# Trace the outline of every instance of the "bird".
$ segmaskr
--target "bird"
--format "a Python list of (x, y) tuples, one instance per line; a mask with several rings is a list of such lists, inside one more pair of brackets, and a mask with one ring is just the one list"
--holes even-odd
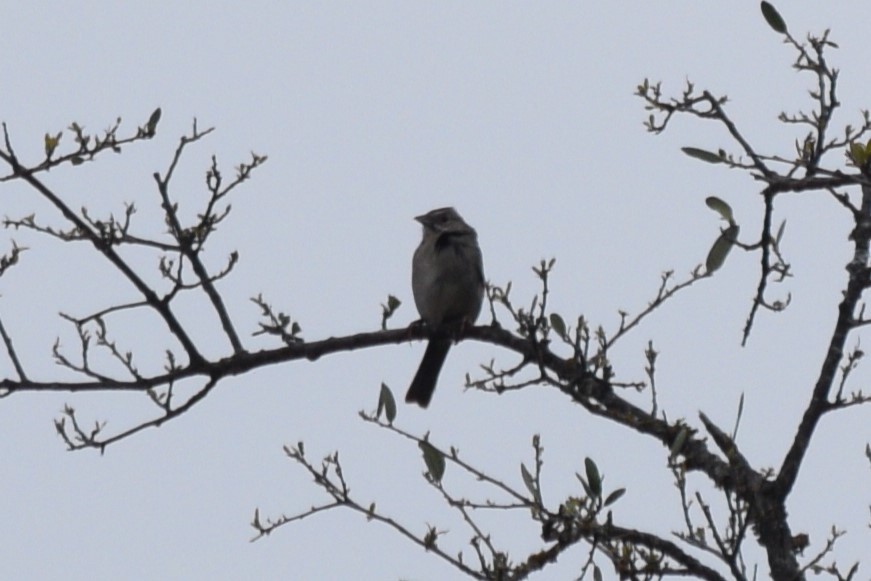
[(475, 322), (481, 310), (485, 287), (482, 254), (478, 244), (476, 231), (468, 225), (453, 207), (437, 208), (414, 219), (422, 225), (422, 240), (412, 256), (412, 291), (416, 307), (422, 319), (432, 331), (422, 360), (406, 394), (405, 402), (419, 404), (423, 409), (428, 406), (436, 386), (439, 374), (451, 346), (453, 333)]

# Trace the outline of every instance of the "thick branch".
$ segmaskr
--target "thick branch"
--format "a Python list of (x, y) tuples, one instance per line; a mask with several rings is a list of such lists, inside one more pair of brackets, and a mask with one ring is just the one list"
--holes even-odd
[(871, 273), (868, 268), (869, 252), (869, 240), (871, 240), (871, 187), (864, 186), (861, 216), (852, 235), (854, 242), (854, 258), (847, 267), (849, 278), (846, 290), (838, 309), (838, 317), (820, 373), (818, 377), (809, 403), (792, 444), (785, 457), (776, 480), (776, 491), (783, 499), (789, 494), (797, 478), (802, 461), (809, 447), (811, 439), (818, 421), (831, 406), (829, 398), (838, 368), (843, 357), (847, 336), (855, 323), (855, 313), (863, 292), (871, 281)]

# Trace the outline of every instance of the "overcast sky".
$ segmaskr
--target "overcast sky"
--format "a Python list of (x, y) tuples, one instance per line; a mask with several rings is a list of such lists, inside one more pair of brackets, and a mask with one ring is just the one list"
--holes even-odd
[[(580, 315), (612, 332), (621, 309), (636, 313), (652, 298), (665, 269), (683, 277), (703, 259), (721, 224), (703, 199), (716, 194), (731, 203), (748, 241), (755, 240), (760, 218), (759, 186), (746, 176), (687, 158), (679, 147), (733, 147), (715, 124), (679, 118), (665, 135), (653, 137), (641, 125), (647, 114), (633, 91), (646, 76), (675, 95), (687, 79), (731, 98), (730, 113), (757, 148), (789, 157), (799, 132), (776, 122), (778, 112), (806, 107), (809, 80), (790, 69), (794, 54), (762, 20), (757, 2), (669, 2), (507, 2), (183, 3), (17, 2), (0, 8), (0, 114), (23, 161), (39, 162), (45, 132), (57, 133), (74, 121), (97, 132), (121, 116), (130, 131), (160, 105), (164, 113), (156, 138), (90, 164), (53, 171), (44, 180), (73, 206), (104, 216), (135, 200), (139, 232), (158, 233), (164, 229), (151, 173), (165, 170), (179, 138), (197, 121), (218, 130), (183, 157), (173, 192), (188, 217), (205, 199), (202, 178), (214, 152), (228, 174), (254, 150), (270, 159), (232, 199), (233, 209), (205, 256), (215, 270), (232, 249), (240, 252), (240, 265), (219, 288), (252, 350), (274, 345), (253, 337), (259, 312), (248, 298), (258, 293), (299, 320), (308, 341), (378, 329), (381, 303), (392, 293), (404, 302), (392, 323), (402, 327), (417, 318), (410, 292), (410, 260), (420, 234), (414, 215), (451, 204), (478, 230), (487, 278), (497, 285), (512, 281), (515, 300), (526, 305), (538, 287), (530, 267), (556, 256), (550, 304), (569, 321)], [(298, 578), (444, 579), (456, 572), (383, 526), (342, 510), (316, 516), (249, 544), (254, 508), (267, 516), (301, 511), (327, 499), (281, 449), (302, 439), (312, 459), (338, 449), (353, 493), (422, 535), (428, 523), (450, 532), (439, 543), (467, 554), (470, 533), (420, 476), (424, 469), (416, 446), (361, 421), (356, 412), (374, 409), (382, 380), (401, 397), (424, 350), (417, 342), (273, 367), (224, 382), (190, 414), (111, 447), (104, 455), (66, 452), (51, 423), (69, 402), (86, 422), (108, 420), (108, 430), (122, 428), (154, 411), (142, 394), (17, 394), (0, 402), (0, 572), (3, 578), (89, 579)], [(730, 430), (741, 393), (747, 397), (738, 442), (755, 467), (780, 465), (825, 354), (851, 250), (847, 215), (818, 192), (781, 200), (777, 217), (789, 219), (783, 245), (796, 275), (771, 296), (792, 294), (793, 306), (779, 316), (761, 312), (748, 347), (740, 349), (741, 330), (755, 290), (759, 256), (735, 252), (717, 276), (689, 289), (654, 315), (611, 355), (620, 380), (643, 380), (643, 348), (651, 338), (661, 354), (657, 366), (660, 404), (671, 418), (685, 417), (697, 427), (699, 410)], [(552, 508), (579, 490), (573, 474), (592, 456), (606, 476), (606, 488), (627, 487), (614, 521), (665, 535), (680, 528), (679, 499), (665, 465), (668, 452), (651, 440), (595, 419), (552, 389), (537, 387), (500, 396), (462, 391), (463, 376), (491, 358), (508, 367), (516, 357), (471, 341), (453, 349), (430, 409), (400, 405), (398, 424), (443, 446), (457, 446), (469, 461), (522, 489), (519, 463), (531, 464), (531, 437), (541, 433), (545, 454), (544, 499)], [(0, 281), (0, 314), (34, 379), (68, 378), (51, 360), (54, 340), (75, 355), (76, 335), (56, 314), (84, 315), (134, 297), (131, 287), (86, 248), (23, 233), (4, 233), (30, 249)], [(833, 525), (849, 532), (838, 545), (838, 563), (852, 563), (869, 547), (869, 471), (862, 450), (871, 437), (868, 409), (853, 409), (823, 419), (788, 508), (794, 532), (807, 532), (817, 553)], [(867, 34), (871, 3), (800, 1), (777, 4), (797, 38), (829, 27), (841, 48), (828, 56), (841, 71), (841, 102), (835, 125), (857, 124), (868, 99)], [(149, 317), (119, 316), (111, 326), (134, 352), (142, 370), (159, 371), (169, 340)], [(2, 214), (63, 222), (20, 184), (1, 184)], [(493, 534), (520, 559), (537, 546), (538, 531), (524, 520), (496, 520)], [(193, 302), (184, 318), (211, 357), (229, 353), (209, 312)], [(587, 555), (578, 547), (540, 578), (570, 578)], [(477, 499), (493, 494), (449, 469), (444, 484)], [(860, 366), (850, 387), (867, 389), (868, 369)], [(136, 258), (155, 281), (156, 258)], [(699, 479), (691, 482), (714, 504), (720, 501)], [(0, 358), (3, 378), (14, 374), (6, 356)], [(646, 406), (647, 393), (628, 396)]]

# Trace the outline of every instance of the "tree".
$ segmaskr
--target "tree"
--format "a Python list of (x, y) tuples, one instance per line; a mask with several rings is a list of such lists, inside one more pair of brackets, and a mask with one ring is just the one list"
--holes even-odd
[[(651, 112), (647, 129), (661, 133), (676, 114), (716, 121), (729, 132), (734, 150), (683, 149), (690, 157), (746, 172), (760, 182), (763, 206), (758, 235), (745, 242), (730, 204), (715, 196), (706, 201), (727, 223), (710, 251), (707, 263), (682, 280), (667, 272), (648, 307), (622, 315), (618, 329), (610, 333), (581, 317), (567, 319), (550, 309), (552, 260), (543, 261), (534, 269), (542, 290), (522, 308), (508, 285), (493, 284), (488, 293), (492, 318), (502, 324), (468, 328), (462, 338), (487, 342), (522, 356), (519, 366), (490, 363), (468, 385), (485, 391), (506, 392), (537, 385), (552, 386), (586, 411), (660, 444), (679, 493), (685, 526), (676, 539), (645, 531), (618, 509), (625, 488), (606, 485), (597, 460), (586, 458), (575, 492), (557, 503), (545, 502), (543, 443), (534, 436), (532, 460), (521, 465), (519, 477), (490, 475), (455, 450), (395, 425), (397, 411), (389, 387), (381, 390), (377, 410), (362, 419), (414, 442), (421, 450), (430, 483), (471, 529), (473, 558), (462, 559), (441, 548), (442, 530), (433, 525), (422, 535), (351, 493), (337, 454), (312, 462), (301, 443), (286, 447), (286, 454), (304, 468), (331, 498), (323, 505), (282, 517), (253, 514), (256, 535), (266, 535), (285, 524), (331, 508), (350, 508), (388, 525), (467, 574), (484, 578), (517, 578), (546, 567), (579, 544), (589, 551), (581, 572), (598, 575), (603, 557), (626, 579), (685, 574), (712, 579), (754, 576), (740, 548), (754, 542), (764, 551), (772, 578), (792, 579), (820, 566), (841, 579), (855, 576), (856, 565), (840, 571), (829, 557), (841, 532), (836, 530), (809, 558), (802, 554), (811, 541), (791, 525), (786, 505), (820, 421), (825, 415), (869, 401), (861, 391), (848, 392), (847, 381), (862, 357), (862, 349), (847, 342), (864, 323), (860, 301), (868, 284), (869, 143), (865, 143), (871, 124), (866, 113), (858, 129), (848, 128), (833, 138), (832, 114), (837, 107), (837, 73), (823, 57), (833, 45), (826, 34), (796, 42), (772, 6), (762, 3), (765, 20), (797, 53), (795, 67), (813, 77), (812, 113), (780, 116), (782, 121), (808, 131), (790, 158), (758, 152), (728, 115), (726, 98), (688, 85), (680, 97), (669, 99), (658, 84), (645, 81), (636, 90)], [(43, 160), (30, 166), (19, 159), (4, 125), (5, 145), (0, 156), (9, 168), (2, 181), (24, 183), (64, 219), (61, 226), (33, 215), (6, 218), (6, 228), (36, 232), (64, 243), (84, 243), (98, 252), (137, 292), (91, 313), (61, 315), (71, 324), (78, 342), (72, 350), (56, 341), (52, 356), (69, 373), (52, 380), (39, 380), (16, 348), (17, 338), (0, 325), (12, 371), (0, 384), (7, 394), (56, 390), (75, 392), (130, 391), (145, 394), (153, 406), (152, 416), (113, 432), (81, 420), (74, 407), (67, 407), (55, 425), (69, 449), (99, 449), (179, 417), (205, 400), (222, 380), (269, 365), (425, 338), (428, 331), (419, 327), (386, 329), (399, 303), (389, 296), (383, 306), (382, 330), (317, 341), (303, 340), (301, 324), (260, 294), (252, 299), (263, 316), (256, 334), (274, 338), (276, 345), (259, 351), (250, 348), (218, 287), (232, 273), (239, 256), (231, 252), (222, 266), (207, 265), (203, 252), (229, 214), (228, 198), (267, 158), (254, 154), (227, 180), (215, 158), (206, 174), (207, 199), (194, 215), (173, 195), (172, 180), (187, 148), (211, 133), (196, 126), (181, 140), (166, 169), (153, 175), (167, 232), (141, 234), (135, 221), (136, 205), (127, 205), (121, 216), (97, 217), (99, 210), (76, 210), (41, 177), (51, 170), (81, 165), (157, 135), (160, 109), (130, 135), (122, 136), (120, 121), (98, 136), (73, 123), (68, 132), (45, 135)], [(760, 274), (743, 333), (746, 343), (761, 312), (784, 310), (790, 299), (771, 299), (769, 286), (792, 274), (781, 245), (787, 230), (777, 218), (778, 203), (785, 194), (824, 191), (850, 215), (854, 252), (822, 368), (784, 461), (772, 470), (756, 467), (745, 457), (737, 437), (743, 404), (730, 431), (705, 416), (670, 420), (655, 398), (657, 351), (651, 342), (645, 352), (647, 381), (623, 382), (610, 353), (674, 295), (715, 274), (734, 246), (759, 257)], [(142, 312), (167, 334), (163, 371), (142, 370), (137, 355), (116, 338), (118, 317)], [(520, 555), (502, 550), (476, 515), (493, 508), (523, 513), (541, 539), (539, 549)], [(215, 358), (194, 339), (183, 317), (184, 298), (200, 295), (218, 322), (229, 351)], [(445, 471), (463, 471), (496, 489), (500, 499), (469, 502), (442, 484)], [(12, 241), (0, 265), (3, 276), (11, 276), (28, 249)], [(687, 482), (700, 475), (724, 495), (717, 505)], [(848, 169), (836, 165), (841, 151), (848, 152)], [(70, 150), (59, 149), (72, 138)]]

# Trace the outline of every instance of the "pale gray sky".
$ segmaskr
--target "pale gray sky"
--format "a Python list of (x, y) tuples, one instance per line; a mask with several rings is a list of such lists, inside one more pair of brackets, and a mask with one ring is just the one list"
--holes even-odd
[[(175, 145), (194, 119), (218, 130), (185, 156), (173, 193), (190, 216), (203, 199), (202, 177), (214, 152), (227, 173), (252, 150), (271, 158), (233, 198), (233, 212), (206, 252), (213, 268), (234, 248), (242, 257), (235, 274), (220, 285), (240, 330), (254, 332), (258, 314), (248, 297), (260, 293), (299, 320), (309, 341), (377, 328), (389, 292), (405, 301), (392, 324), (401, 326), (416, 318), (409, 288), (410, 259), (420, 233), (412, 217), (437, 206), (454, 205), (479, 232), (487, 277), (496, 284), (514, 281), (513, 297), (525, 304), (537, 289), (530, 267), (555, 255), (551, 305), (569, 321), (579, 314), (614, 330), (619, 308), (635, 313), (653, 296), (663, 269), (683, 275), (703, 259), (721, 224), (703, 202), (712, 193), (729, 201), (750, 240), (761, 218), (758, 186), (745, 176), (687, 158), (680, 146), (732, 147), (716, 125), (679, 118), (667, 134), (654, 138), (641, 127), (646, 113), (632, 93), (642, 78), (663, 79), (666, 91), (677, 94), (685, 80), (730, 96), (732, 116), (761, 149), (788, 156), (798, 132), (775, 121), (776, 113), (805, 106), (809, 80), (789, 69), (794, 55), (763, 22), (757, 3), (667, 2), (609, 3), (385, 2), (345, 3), (16, 3), (0, 8), (0, 113), (23, 160), (39, 161), (44, 135), (77, 122), (96, 132), (120, 115), (131, 128), (162, 106), (158, 138), (85, 166), (56, 170), (44, 178), (64, 198), (104, 216), (136, 200), (138, 226), (147, 233), (163, 229), (152, 172), (165, 170)], [(103, 455), (66, 452), (51, 423), (65, 403), (118, 429), (152, 411), (143, 395), (18, 394), (0, 402), (0, 572), (4, 578), (86, 579), (307, 578), (435, 579), (455, 576), (454, 571), (384, 527), (340, 510), (287, 527), (251, 545), (249, 522), (257, 506), (265, 516), (296, 512), (325, 499), (302, 471), (283, 456), (281, 445), (304, 440), (313, 459), (338, 448), (353, 492), (422, 534), (429, 523), (450, 531), (441, 545), (466, 552), (470, 534), (424, 482), (418, 449), (358, 420), (357, 410), (373, 410), (381, 381), (403, 394), (424, 347), (414, 343), (270, 368), (224, 383), (189, 415), (112, 447)], [(621, 380), (643, 379), (643, 348), (651, 338), (659, 350), (659, 400), (670, 415), (697, 425), (698, 410), (730, 429), (741, 392), (747, 397), (739, 442), (755, 466), (778, 466), (807, 399), (830, 333), (850, 251), (847, 217), (828, 197), (813, 194), (782, 201), (780, 217), (789, 219), (784, 245), (797, 277), (773, 292), (793, 292), (793, 306), (782, 315), (761, 314), (748, 348), (739, 348), (741, 329), (756, 285), (757, 256), (736, 252), (719, 273), (668, 304), (612, 353)], [(628, 487), (614, 514), (628, 525), (664, 534), (680, 528), (678, 498), (665, 467), (666, 449), (590, 416), (552, 390), (532, 389), (499, 397), (461, 390), (463, 374), (494, 356), (506, 366), (516, 358), (470, 341), (453, 350), (430, 410), (399, 406), (399, 425), (459, 449), (482, 468), (521, 488), (519, 462), (531, 463), (531, 435), (541, 433), (545, 450), (545, 501), (554, 506), (573, 492), (585, 455), (595, 458), (610, 487)], [(82, 315), (132, 297), (131, 289), (85, 249), (15, 232), (16, 241), (32, 248), (0, 282), (0, 313), (34, 378), (64, 377), (49, 355), (56, 336), (73, 351), (76, 339), (56, 312)], [(839, 544), (838, 563), (857, 560), (868, 547), (869, 472), (862, 451), (870, 436), (867, 408), (824, 418), (789, 507), (795, 532), (807, 532), (818, 551), (833, 524), (850, 532)], [(778, 6), (796, 36), (830, 27), (841, 48), (828, 56), (843, 72), (837, 126), (858, 122), (858, 109), (868, 106), (867, 33), (871, 4), (856, 1), (825, 4), (803, 0)], [(167, 338), (136, 317), (118, 320), (115, 328), (144, 369), (159, 369)], [(22, 185), (1, 186), (4, 216), (29, 214), (59, 225), (57, 216)], [(521, 520), (495, 520), (494, 535), (520, 556), (536, 547), (538, 531)], [(211, 355), (228, 353), (205, 309), (188, 315)], [(540, 578), (569, 578), (587, 554), (578, 548)], [(487, 494), (449, 470), (445, 483), (480, 498)], [(868, 370), (861, 366), (851, 386), (867, 386)], [(0, 358), (3, 377), (13, 373), (8, 360)], [(269, 343), (248, 337), (252, 349)]]

